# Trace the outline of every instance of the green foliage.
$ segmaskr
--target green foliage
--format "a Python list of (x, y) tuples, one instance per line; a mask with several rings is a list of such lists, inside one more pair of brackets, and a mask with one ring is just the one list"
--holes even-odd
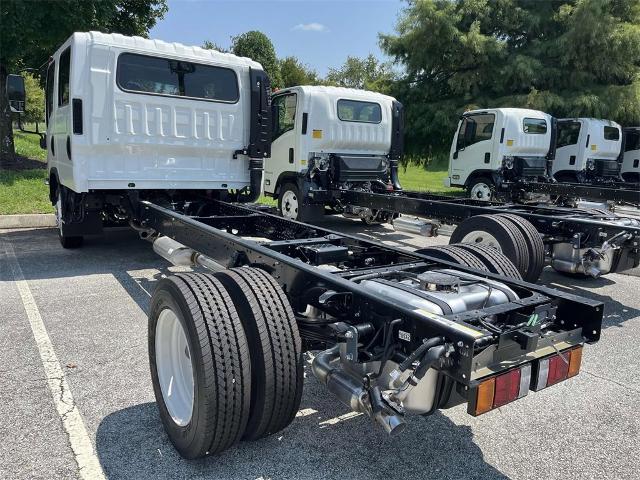
[(48, 197), (48, 188), (44, 182), (46, 170), (38, 169), (34, 170), (26, 170), (14, 171), (0, 170), (0, 215), (28, 213), (53, 213), (53, 208)]
[(363, 59), (351, 56), (348, 56), (344, 64), (338, 68), (330, 68), (326, 77), (325, 82), (330, 85), (352, 88), (371, 90), (385, 93), (390, 90), (395, 77), (390, 65), (386, 63), (381, 63), (371, 54)]
[(249, 31), (232, 38), (232, 42), (231, 51), (236, 55), (250, 58), (260, 63), (270, 78), (272, 88), (281, 88), (283, 84), (278, 62), (274, 47), (271, 41), (264, 33), (257, 31)]
[(128, 35), (137, 35), (146, 36), (149, 30), (167, 11), (166, 0), (43, 0), (36, 2), (28, 0), (2, 0), (2, 28), (0, 28), (0, 63), (10, 69), (18, 67), (38, 67), (47, 61), (49, 57), (73, 32), (80, 31), (97, 30), (105, 32), (116, 32)]
[(3, 0), (0, 9), (0, 159), (11, 160), (15, 154), (11, 125), (11, 115), (7, 113), (5, 95), (5, 79), (7, 74), (25, 67), (38, 68), (45, 65), (49, 57), (73, 32), (80, 31), (97, 30), (105, 32), (116, 32), (128, 35), (137, 35), (146, 36), (148, 31), (167, 11), (166, 0), (41, 0), (37, 2), (26, 0)]
[(220, 46), (214, 42), (209, 40), (205, 40), (202, 46), (202, 48), (206, 49), (215, 50), (224, 53), (229, 53), (229, 50)]
[(44, 100), (44, 91), (40, 84), (40, 81), (33, 76), (28, 74), (23, 76), (25, 81), (26, 101), (25, 111), (22, 115), (23, 122), (33, 123), (38, 122), (43, 122), (45, 117), (44, 108), (45, 101)]
[(295, 57), (291, 56), (282, 59), (279, 63), (281, 76), (284, 88), (301, 85), (316, 85), (320, 83), (320, 80), (316, 72), (305, 65)]
[(441, 152), (449, 146), (458, 117), (465, 109), (508, 106), (540, 109), (557, 116), (589, 116), (613, 119), (625, 125), (640, 124), (640, 0), (408, 0), (408, 7), (404, 10), (396, 27), (397, 35), (380, 35), (381, 48), (405, 68), (406, 74), (391, 90), (407, 107), (407, 144), (409, 151), (421, 153), (431, 149)]
[[(21, 157), (46, 162), (47, 155), (47, 151), (41, 148), (39, 142), (39, 136), (34, 134), (25, 133), (18, 131), (14, 131), (14, 137), (16, 154)], [(32, 130), (35, 126), (29, 125), (28, 129)]]

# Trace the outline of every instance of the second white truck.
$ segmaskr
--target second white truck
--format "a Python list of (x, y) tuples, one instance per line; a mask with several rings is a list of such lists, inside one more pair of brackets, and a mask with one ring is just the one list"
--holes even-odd
[(343, 205), (333, 199), (330, 191), (336, 189), (374, 191), (402, 190), (397, 175), (397, 164), (403, 152), (403, 105), (390, 96), (362, 90), (317, 86), (297, 86), (276, 92), (272, 98), (273, 131), (270, 161), (264, 171), (264, 193), (278, 200), (278, 209), (284, 217), (300, 221), (313, 220), (322, 215), (326, 206), (340, 213), (360, 216), (366, 222), (387, 221), (370, 210)]

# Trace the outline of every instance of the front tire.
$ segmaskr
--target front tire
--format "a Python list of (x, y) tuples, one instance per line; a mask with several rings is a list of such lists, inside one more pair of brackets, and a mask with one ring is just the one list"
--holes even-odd
[(467, 187), (469, 198), (476, 200), (488, 202), (494, 200), (494, 194), (495, 186), (493, 182), (490, 178), (482, 176), (484, 177), (478, 177), (472, 180)]
[(153, 387), (162, 422), (171, 442), (183, 457), (191, 459), (221, 452), (238, 442), (244, 433), (249, 416), (251, 392), (251, 366), (246, 335), (231, 298), (221, 283), (211, 275), (187, 273), (176, 275), (160, 280), (151, 299), (148, 327), (149, 358)]
[(280, 189), (278, 196), (278, 209), (282, 217), (289, 219), (302, 222), (315, 221), (322, 217), (324, 210), (323, 205), (311, 205), (306, 202), (297, 185), (293, 183), (285, 183)]

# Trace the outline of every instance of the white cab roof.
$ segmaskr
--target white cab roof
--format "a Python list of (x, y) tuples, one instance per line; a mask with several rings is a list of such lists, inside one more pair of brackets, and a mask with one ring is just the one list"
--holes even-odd
[(351, 88), (328, 86), (295, 86), (280, 90), (275, 94), (292, 91), (302, 91), (303, 93), (312, 95), (317, 94), (324, 96), (328, 96), (340, 98), (345, 97), (362, 100), (376, 101), (380, 101), (384, 100), (389, 101), (395, 101), (393, 97), (379, 93), (365, 90)]
[(482, 113), (491, 113), (500, 112), (507, 116), (522, 117), (545, 118), (549, 117), (549, 115), (541, 111), (531, 109), (519, 108), (489, 108), (485, 109), (480, 109), (467, 111), (462, 115), (466, 115)]
[(176, 57), (181, 59), (228, 65), (246, 66), (258, 69), (263, 69), (259, 63), (245, 57), (241, 57), (228, 53), (222, 53), (215, 50), (205, 49), (198, 46), (189, 46), (175, 42), (167, 42), (160, 40), (148, 39), (137, 36), (126, 36), (115, 33), (108, 34), (100, 32), (93, 31), (89, 32), (78, 32), (73, 34), (74, 43), (98, 44), (112, 46), (128, 51), (158, 55), (165, 55), (169, 57)]

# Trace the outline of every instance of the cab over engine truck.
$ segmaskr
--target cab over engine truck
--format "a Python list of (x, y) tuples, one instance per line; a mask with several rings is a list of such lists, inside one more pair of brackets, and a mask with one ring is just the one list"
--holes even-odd
[(472, 199), (484, 201), (489, 201), (497, 195), (510, 189), (514, 184), (532, 181), (548, 181), (548, 164), (554, 157), (555, 134), (555, 120), (548, 114), (534, 110), (514, 108), (495, 108), (497, 109), (476, 110), (465, 112), (461, 118), (451, 146), (449, 162), (449, 176), (445, 180), (445, 186), (465, 188)]
[[(389, 433), (400, 433), (409, 415), (426, 415), (464, 403), (472, 416), (480, 415), (579, 374), (584, 344), (599, 340), (604, 304), (522, 281), (516, 267), (500, 252), (481, 246), (448, 246), (449, 259), (404, 251), (277, 216), (227, 200), (250, 201), (259, 195), (263, 158), (269, 157), (271, 132), (270, 84), (259, 64), (243, 58), (184, 45), (91, 32), (74, 34), (53, 56), (47, 73), (47, 146), (52, 200), (56, 205), (62, 246), (77, 247), (83, 235), (98, 232), (104, 223), (127, 222), (153, 244), (154, 251), (176, 265), (200, 266), (195, 272), (175, 274), (159, 280), (150, 301), (148, 331), (151, 378), (162, 422), (173, 445), (184, 457), (195, 458), (220, 452), (241, 440), (255, 440), (282, 430), (294, 419), (303, 394), (303, 352), (313, 350), (312, 373), (347, 407), (365, 414)], [(380, 171), (389, 149), (381, 135), (379, 151), (369, 153), (362, 169)], [(391, 123), (391, 109), (356, 113), (354, 104), (348, 110), (357, 118)], [(315, 110), (302, 105), (309, 134), (326, 128), (314, 122)], [(294, 161), (323, 159), (328, 147), (302, 158), (294, 151)], [(373, 135), (351, 123), (343, 135)], [(351, 165), (352, 159), (336, 155), (334, 168)], [(344, 151), (336, 133), (332, 153)], [(303, 130), (304, 116), (297, 115), (293, 124)]]
[(633, 183), (640, 183), (640, 127), (629, 127), (624, 129), (624, 138), (623, 157), (620, 174), (623, 181)]
[(608, 120), (586, 118), (558, 119), (558, 132), (556, 146), (556, 153), (551, 172), (556, 181), (570, 183), (586, 183), (615, 182), (620, 180), (620, 168), (622, 160), (622, 129), (618, 123)]
[(331, 190), (354, 190), (372, 192), (397, 191), (402, 190), (397, 175), (398, 162), (403, 152), (403, 106), (393, 98), (377, 93), (353, 89), (316, 86), (298, 86), (276, 92), (272, 99), (274, 125), (271, 159), (265, 168), (264, 193), (277, 199), (279, 211), (286, 218), (302, 221), (312, 221), (323, 215), (325, 206), (345, 215), (358, 216), (367, 223), (388, 221), (387, 215), (362, 208), (342, 204), (332, 195)]

